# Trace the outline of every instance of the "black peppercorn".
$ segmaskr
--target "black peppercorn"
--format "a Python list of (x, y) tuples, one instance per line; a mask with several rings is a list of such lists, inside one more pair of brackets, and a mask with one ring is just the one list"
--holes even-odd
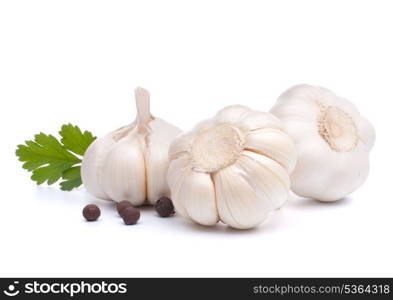
[(118, 212), (120, 216), (122, 216), (122, 212), (124, 208), (131, 206), (133, 205), (128, 201), (122, 201), (118, 203), (117, 202), (116, 209), (117, 207), (117, 212)]
[(98, 219), (101, 213), (99, 208), (97, 205), (91, 204), (86, 206), (85, 206), (83, 210), (83, 214), (84, 218), (88, 221), (94, 221)]
[(156, 202), (155, 207), (155, 208), (160, 217), (169, 217), (175, 213), (174, 207), (172, 202), (171, 199), (170, 199), (166, 197), (162, 197)]
[(140, 211), (132, 206), (128, 206), (124, 208), (123, 208), (121, 212), (123, 220), (126, 225), (131, 225), (136, 224), (140, 217)]

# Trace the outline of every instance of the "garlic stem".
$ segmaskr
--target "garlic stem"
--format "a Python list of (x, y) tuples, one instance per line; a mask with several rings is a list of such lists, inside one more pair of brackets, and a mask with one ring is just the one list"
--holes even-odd
[(143, 126), (147, 124), (152, 118), (152, 116), (150, 112), (150, 95), (148, 91), (138, 86), (135, 90), (135, 95), (137, 114), (137, 121), (139, 125)]

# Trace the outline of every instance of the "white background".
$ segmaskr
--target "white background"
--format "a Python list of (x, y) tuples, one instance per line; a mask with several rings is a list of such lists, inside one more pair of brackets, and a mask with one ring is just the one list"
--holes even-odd
[[(393, 212), (392, 185), (392, 147), (393, 5), (391, 1), (211, 1), (0, 1), (0, 125), (1, 131), (0, 276), (393, 276), (392, 247)], [(281, 92), (297, 83), (322, 85), (352, 100), (377, 129), (377, 142), (371, 156), (372, 169), (369, 179), (363, 187), (341, 202), (326, 204), (292, 197), (283, 209), (273, 214), (265, 225), (250, 231), (234, 231), (221, 225), (211, 228), (204, 228), (177, 217), (166, 219), (158, 218), (151, 208), (143, 208), (140, 223), (135, 226), (124, 226), (110, 203), (93, 199), (82, 188), (71, 192), (62, 192), (56, 187), (37, 187), (14, 154), (17, 145), (40, 131), (55, 134), (63, 123), (71, 122), (99, 136), (122, 125), (130, 123), (134, 117), (133, 88), (139, 84), (151, 91), (153, 113), (186, 130), (226, 105), (240, 103), (267, 112)], [(84, 204), (96, 202), (102, 207), (102, 216), (97, 223), (84, 222), (81, 213)]]

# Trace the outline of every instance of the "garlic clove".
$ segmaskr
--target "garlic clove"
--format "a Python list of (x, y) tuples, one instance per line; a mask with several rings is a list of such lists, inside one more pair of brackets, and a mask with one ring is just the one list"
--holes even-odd
[(179, 192), (174, 194), (176, 198), (176, 203), (181, 202), (186, 211), (187, 215), (196, 222), (202, 225), (215, 225), (218, 221), (218, 216), (215, 197), (214, 186), (209, 174), (199, 172), (195, 172), (191, 170), (186, 170), (181, 180)]
[[(217, 207), (219, 216), (222, 221), (231, 227), (239, 229), (248, 229), (256, 226), (266, 219), (271, 208), (270, 203), (261, 198), (247, 180), (250, 178), (244, 172), (243, 170), (236, 165), (233, 165), (221, 170), (213, 175), (214, 186), (215, 184)], [(244, 176), (239, 176), (239, 174), (245, 174)]]
[[(352, 118), (359, 116), (359, 112), (357, 108), (353, 103), (346, 99), (341, 97), (337, 97), (332, 91), (326, 88), (322, 87), (315, 86), (305, 85), (304, 89), (308, 90), (311, 94), (313, 98), (307, 98), (316, 103), (320, 106), (328, 107), (329, 106), (338, 107), (345, 111), (351, 111), (353, 114)], [(294, 94), (298, 93), (296, 88), (293, 88), (293, 92)]]
[(110, 199), (104, 190), (102, 184), (101, 175), (100, 177), (102, 161), (110, 151), (112, 145), (116, 143), (112, 137), (110, 133), (106, 136), (101, 138), (94, 141), (90, 146), (85, 153), (83, 160), (84, 162), (81, 167), (81, 175), (85, 188), (93, 195), (99, 198), (108, 200)]
[(192, 144), (195, 137), (195, 136), (189, 133), (187, 134), (182, 133), (175, 138), (170, 145), (168, 153), (169, 157), (170, 160), (175, 159), (182, 155), (190, 152), (191, 144)]
[(364, 148), (365, 150), (369, 152), (373, 147), (375, 143), (375, 141), (376, 135), (375, 130), (371, 123), (366, 119), (362, 117), (360, 117), (357, 123), (358, 135), (362, 143), (361, 144)]
[(288, 193), (290, 186), (290, 181), (288, 173), (279, 163), (265, 156), (259, 155), (253, 152), (248, 151), (244, 151), (239, 161), (239, 165), (248, 175), (248, 181), (255, 191), (257, 191), (260, 196), (264, 198), (266, 202), (270, 203), (272, 209), (278, 209), (284, 205), (288, 198)]
[(232, 105), (226, 107), (222, 109), (216, 114), (215, 119), (217, 123), (236, 123), (240, 121), (250, 110), (248, 107), (241, 105)]
[(83, 157), (83, 162), (81, 166), (81, 176), (83, 183), (85, 187), (90, 193), (99, 198), (109, 200), (110, 198), (105, 191), (103, 187), (102, 178), (102, 168), (103, 162), (110, 151), (113, 145), (115, 145), (117, 141), (125, 132), (129, 130), (130, 126), (126, 126), (112, 132), (101, 138), (95, 140), (89, 147), (85, 153)]
[(315, 116), (319, 113), (320, 109), (319, 102), (315, 101), (315, 99), (320, 99), (321, 93), (318, 93), (315, 91), (310, 90), (310, 86), (306, 85), (298, 85), (289, 89), (283, 93), (277, 101), (276, 105), (269, 111), (282, 121), (284, 116), (285, 120), (291, 119), (295, 119), (297, 121), (302, 121), (306, 120), (308, 121), (315, 122)]
[(280, 130), (284, 129), (282, 123), (278, 118), (273, 115), (269, 113), (262, 112), (256, 111), (249, 111), (248, 113), (244, 115), (239, 124), (243, 129), (245, 131), (251, 131), (263, 128), (275, 128)]
[(198, 223), (204, 225), (214, 225), (218, 220), (217, 210), (215, 202), (214, 187), (209, 174), (203, 173), (198, 173), (193, 171), (188, 167), (189, 159), (187, 155), (184, 155), (172, 161), (168, 170), (168, 184), (171, 189), (171, 194), (172, 200), (177, 210), (181, 215), (186, 216)]
[(147, 191), (147, 198), (149, 203), (155, 204), (158, 199), (163, 196), (170, 197), (170, 193), (166, 177), (169, 163), (168, 158), (168, 149), (173, 137), (179, 134), (180, 130), (176, 127), (160, 119), (156, 118), (149, 123), (150, 134), (148, 137), (146, 142), (147, 146), (145, 159), (146, 163)]
[(190, 168), (188, 167), (189, 161), (189, 157), (185, 155), (181, 156), (176, 159), (172, 160), (169, 166), (167, 175), (167, 179), (168, 185), (171, 191), (171, 199), (178, 213), (183, 216), (188, 217), (187, 213), (182, 202), (183, 197), (180, 193), (180, 187), (184, 180), (186, 174), (186, 170)]
[(272, 128), (263, 128), (261, 129), (252, 131), (246, 136), (245, 141), (245, 149), (253, 151), (267, 156), (273, 159), (279, 163), (286, 168), (288, 172), (292, 172), (296, 164), (296, 154), (297, 152), (292, 140), (287, 134), (282, 131)]
[(207, 119), (198, 123), (188, 134), (196, 134), (194, 133), (203, 131), (208, 130), (212, 127), (216, 125), (218, 123), (213, 119)]
[(189, 164), (189, 158), (187, 155), (183, 155), (171, 161), (171, 163), (169, 166), (167, 174), (167, 181), (169, 186), (172, 187), (179, 183), (179, 181), (181, 177), (186, 171), (186, 170), (190, 169)]
[(144, 158), (144, 141), (137, 133), (137, 127), (133, 131), (116, 143), (116, 147), (112, 147), (112, 148), (107, 155), (102, 168), (102, 179), (103, 187), (107, 195), (113, 200), (117, 202), (125, 200), (129, 201), (134, 205), (140, 205), (144, 203), (146, 199), (146, 184)]
[[(292, 190), (301, 197), (312, 198), (325, 202), (331, 202), (343, 198), (365, 182), (368, 176), (369, 170), (369, 161), (364, 159), (365, 150), (358, 146), (354, 151), (345, 153), (333, 152), (326, 143), (320, 143), (317, 139), (314, 143), (309, 140), (305, 140), (297, 143), (297, 148), (300, 154), (298, 163), (303, 168), (295, 168), (294, 172), (291, 174)], [(356, 174), (356, 176), (351, 176), (351, 174)]]

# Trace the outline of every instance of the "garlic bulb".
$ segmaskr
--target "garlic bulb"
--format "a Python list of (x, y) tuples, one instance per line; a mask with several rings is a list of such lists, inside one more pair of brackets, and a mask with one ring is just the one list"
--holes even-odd
[(171, 192), (173, 202), (178, 213), (203, 225), (214, 225), (220, 220), (230, 226), (241, 229), (252, 228), (265, 220), (271, 211), (280, 207), (285, 203), (290, 186), (289, 175), (296, 163), (296, 151), (292, 140), (284, 131), (280, 120), (268, 113), (254, 111), (244, 106), (237, 105), (227, 107), (218, 112), (214, 118), (202, 122), (190, 132), (178, 136), (172, 143), (169, 150), (170, 165), (168, 171), (168, 182)]
[(138, 87), (135, 91), (137, 113), (136, 120), (129, 125), (120, 128), (93, 142), (87, 150), (84, 156), (81, 169), (82, 182), (88, 191), (96, 197), (119, 202), (125, 199), (135, 205), (143, 205), (146, 201), (152, 205), (162, 196), (171, 196), (166, 180), (166, 176), (168, 165), (168, 148), (174, 137), (181, 132), (178, 128), (158, 118), (152, 116), (150, 112), (150, 97), (148, 91)]
[(297, 195), (316, 199), (322, 201), (334, 201), (344, 197), (362, 185), (368, 176), (369, 168), (369, 153), (373, 146), (375, 138), (375, 132), (373, 127), (367, 120), (362, 117), (355, 106), (347, 100), (337, 96), (325, 88), (305, 85), (300, 85), (291, 88), (282, 94), (271, 111), (275, 115), (282, 120), (289, 135), (294, 139), (298, 152), (298, 162), (296, 168), (291, 176), (292, 189)]

